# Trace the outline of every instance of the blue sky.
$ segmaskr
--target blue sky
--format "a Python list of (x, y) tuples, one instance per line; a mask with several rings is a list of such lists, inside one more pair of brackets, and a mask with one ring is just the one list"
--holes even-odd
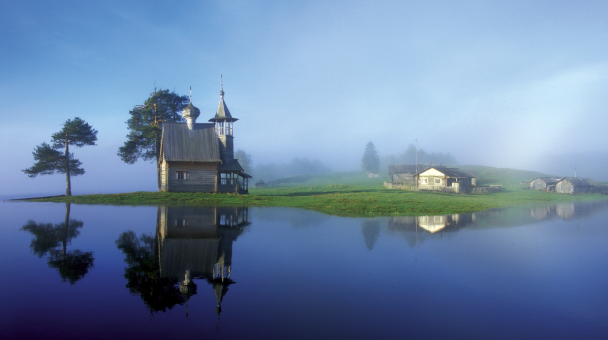
[(607, 2), (594, 1), (353, 1), (118, 1), (86, 2), (78, 1), (6, 1), (0, 14), (0, 136), (5, 160), (0, 175), (7, 181), (0, 194), (62, 192), (66, 181), (59, 175), (30, 179), (20, 171), (34, 164), (31, 152), (37, 144), (48, 141), (67, 118), (81, 117), (99, 131), (98, 146), (73, 150), (88, 173), (74, 180), (74, 192), (108, 192), (155, 189), (155, 166), (145, 162), (126, 166), (115, 153), (124, 140), (129, 109), (144, 102), (156, 85), (185, 95), (192, 85), (194, 104), (202, 110), (201, 118), (212, 117), (217, 107), (220, 74), (224, 75), (225, 100), (233, 115), (240, 119), (235, 125), (235, 146), (250, 153), (256, 163), (289, 161), (293, 157), (317, 158), (336, 170), (358, 169), (365, 143), (373, 141), (381, 155), (402, 152), (416, 139), (425, 151), (450, 152), (462, 163), (545, 171), (556, 173), (577, 165), (580, 175), (600, 177), (606, 172), (599, 168), (608, 158), (606, 126), (608, 122), (608, 49)]

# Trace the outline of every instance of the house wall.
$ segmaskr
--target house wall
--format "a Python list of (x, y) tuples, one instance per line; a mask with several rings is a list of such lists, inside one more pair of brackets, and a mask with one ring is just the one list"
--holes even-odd
[[(218, 180), (217, 175), (217, 163), (175, 162), (167, 162), (166, 171), (164, 176), (166, 183), (164, 190), (171, 192), (217, 192), (217, 184)], [(185, 172), (187, 176), (183, 179), (178, 179), (177, 172)]]
[(233, 136), (229, 135), (221, 135), (217, 137), (219, 138), (219, 140), (220, 158), (224, 161), (230, 161), (234, 159)]
[[(448, 186), (448, 182), (444, 174), (440, 172), (435, 169), (429, 169), (421, 173), (418, 178), (418, 188), (421, 190), (441, 190)], [(439, 183), (436, 182), (439, 180)]]
[(546, 190), (546, 184), (543, 180), (539, 179), (534, 179), (530, 184), (530, 189), (537, 190)]
[(167, 168), (168, 166), (166, 161), (162, 161), (164, 162), (161, 165), (161, 184), (160, 191), (167, 191), (167, 183), (168, 185), (167, 178)]
[(558, 193), (563, 193), (574, 194), (585, 193), (590, 192), (590, 187), (588, 186), (575, 185), (570, 182), (571, 181), (565, 180), (561, 180), (563, 181), (558, 182), (555, 187), (555, 192)]
[(414, 174), (406, 173), (394, 173), (392, 174), (391, 175), (391, 183), (394, 184), (400, 184), (415, 185), (415, 181)]

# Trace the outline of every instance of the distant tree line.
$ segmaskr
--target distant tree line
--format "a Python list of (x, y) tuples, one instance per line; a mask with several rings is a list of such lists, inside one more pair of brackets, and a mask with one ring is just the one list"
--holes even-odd
[[(415, 145), (411, 145), (401, 154), (395, 154), (381, 157), (380, 162), (381, 171), (387, 171), (388, 165), (416, 164), (416, 149)], [(454, 165), (458, 163), (455, 157), (450, 153), (433, 152), (429, 153), (419, 147), (417, 156), (418, 160), (418, 164)]]
[(255, 166), (253, 171), (255, 180), (261, 179), (267, 182), (277, 179), (282, 178), (299, 175), (312, 174), (316, 174), (332, 172), (332, 170), (317, 160), (310, 160), (306, 158), (294, 158), (288, 163), (281, 163), (279, 164), (275, 163), (259, 164)]

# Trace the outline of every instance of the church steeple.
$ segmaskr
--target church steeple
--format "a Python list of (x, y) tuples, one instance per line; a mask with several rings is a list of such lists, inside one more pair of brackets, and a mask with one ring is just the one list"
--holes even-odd
[[(217, 111), (214, 118), (209, 119), (210, 122), (216, 122), (216, 130), (218, 133), (218, 135), (232, 135), (232, 123), (238, 120), (237, 118), (233, 118), (224, 100), (223, 82), (221, 76), (221, 82), (220, 86), (221, 86), (219, 94), (220, 94), (220, 99)], [(231, 123), (223, 125), (222, 124), (223, 130), (218, 130), (218, 123)]]
[(234, 161), (233, 138), (233, 123), (239, 119), (232, 117), (232, 116), (224, 100), (223, 80), (221, 75), (220, 82), (220, 101), (214, 118), (209, 119), (209, 122), (215, 123), (215, 130), (217, 135), (220, 140), (220, 158), (224, 163)]

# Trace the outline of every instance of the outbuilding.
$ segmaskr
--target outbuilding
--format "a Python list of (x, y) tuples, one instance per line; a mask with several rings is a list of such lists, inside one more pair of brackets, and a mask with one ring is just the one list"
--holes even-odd
[(531, 181), (529, 185), (529, 188), (534, 190), (553, 191), (555, 186), (562, 178), (554, 177), (540, 177)]
[(567, 177), (560, 180), (555, 186), (555, 192), (558, 193), (576, 194), (583, 193), (588, 193), (593, 191), (594, 186), (589, 184), (584, 178), (576, 177)]

